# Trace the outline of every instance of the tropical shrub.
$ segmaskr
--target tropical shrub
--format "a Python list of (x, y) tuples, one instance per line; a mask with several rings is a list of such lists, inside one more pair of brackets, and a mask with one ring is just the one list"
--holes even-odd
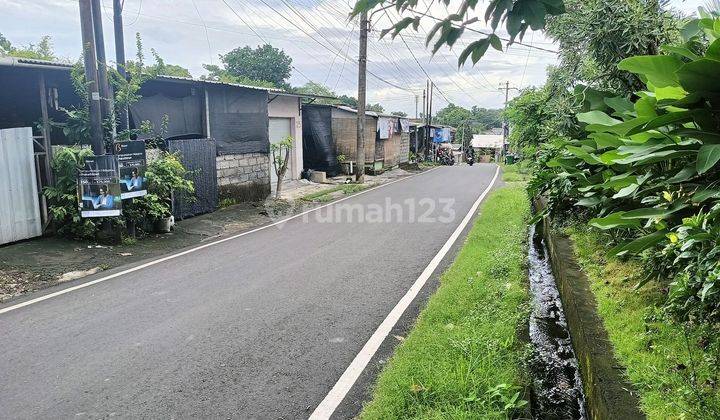
[(194, 192), (193, 182), (188, 179), (189, 172), (183, 165), (176, 154), (163, 153), (160, 158), (149, 164), (145, 174), (148, 184), (148, 194), (132, 201), (124, 201), (123, 214), (121, 218), (82, 218), (79, 211), (77, 192), (77, 171), (84, 166), (84, 159), (93, 154), (91, 149), (74, 146), (57, 149), (53, 158), (52, 166), (55, 176), (55, 185), (44, 188), (44, 193), (48, 200), (49, 212), (59, 235), (76, 239), (94, 239), (105, 220), (118, 228), (124, 227), (129, 220), (140, 223), (144, 220), (154, 220), (171, 216), (173, 192), (192, 196)]
[(630, 57), (621, 61), (618, 68), (636, 75), (646, 87), (629, 97), (611, 95), (605, 92), (593, 91), (585, 99), (586, 111), (576, 115), (585, 134), (575, 139), (557, 139), (545, 147), (550, 156), (530, 186), (549, 197), (548, 211), (558, 215), (580, 207), (592, 218), (589, 223), (594, 227), (613, 232), (620, 243), (609, 252), (615, 255), (638, 255), (648, 263), (648, 277), (640, 284), (652, 279), (672, 279), (668, 303), (679, 317), (685, 319), (691, 316), (720, 320), (720, 287), (718, 257), (720, 249), (720, 114), (720, 18), (705, 17), (688, 22), (682, 30), (683, 44), (662, 46), (665, 54)]
[(77, 192), (77, 173), (84, 165), (84, 159), (92, 154), (91, 149), (76, 147), (61, 148), (55, 152), (51, 165), (55, 176), (55, 184), (47, 187), (43, 191), (48, 201), (48, 211), (55, 224), (58, 234), (79, 239), (86, 239), (93, 238), (97, 231), (96, 219), (82, 218), (79, 211)]

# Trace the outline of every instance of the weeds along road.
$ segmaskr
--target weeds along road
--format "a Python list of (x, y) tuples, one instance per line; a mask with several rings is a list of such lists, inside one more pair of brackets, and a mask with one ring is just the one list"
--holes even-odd
[[(216, 418), (306, 418), (330, 390), (372, 334), (429, 263), (492, 180), (497, 167), (481, 164), (474, 166), (443, 167), (361, 194), (298, 218), (82, 288), (0, 314), (0, 403), (3, 418), (138, 417), (165, 418), (209, 417)], [(61, 290), (56, 288), (23, 299), (30, 299)], [(84, 280), (80, 284), (109, 275), (112, 271)], [(19, 304), (20, 300), (0, 306), (0, 310)]]

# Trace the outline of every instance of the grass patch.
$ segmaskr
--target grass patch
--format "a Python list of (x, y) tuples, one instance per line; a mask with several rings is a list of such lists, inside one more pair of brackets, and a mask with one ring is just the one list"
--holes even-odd
[(301, 200), (312, 202), (328, 202), (333, 201), (336, 197), (337, 193), (341, 192), (345, 195), (348, 195), (356, 193), (368, 188), (370, 186), (366, 184), (354, 184), (343, 184), (327, 189), (308, 194), (302, 197)]
[(617, 357), (627, 370), (627, 377), (635, 386), (640, 395), (641, 407), (649, 419), (720, 418), (720, 395), (717, 388), (718, 384), (717, 370), (720, 360), (720, 343), (709, 326), (693, 326), (677, 324), (670, 321), (662, 309), (666, 296), (660, 284), (653, 281), (635, 292), (634, 285), (645, 275), (638, 264), (605, 257), (606, 249), (604, 242), (597, 232), (584, 228), (574, 228), (568, 232), (573, 240), (580, 265), (588, 276), (598, 303), (598, 311), (603, 319)]
[(519, 328), (526, 326), (529, 309), (526, 271), (524, 266), (529, 205), (526, 192), (521, 186), (510, 186), (493, 192), (482, 206), (480, 214), (457, 258), (441, 278), (441, 285), (419, 317), (413, 329), (400, 346), (379, 377), (372, 400), (364, 408), (361, 419), (432, 418), (506, 418), (524, 411), (526, 386), (521, 366), (526, 347), (518, 337)]
[(531, 176), (531, 171), (527, 163), (523, 163), (526, 161), (522, 161), (511, 165), (501, 164), (503, 173), (502, 176), (503, 181), (510, 183), (511, 182), (525, 182), (529, 180)]

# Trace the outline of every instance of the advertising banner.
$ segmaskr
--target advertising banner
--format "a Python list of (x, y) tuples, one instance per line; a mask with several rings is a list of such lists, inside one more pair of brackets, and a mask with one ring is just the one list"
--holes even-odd
[(92, 156), (86, 158), (84, 168), (79, 171), (78, 188), (78, 194), (79, 206), (82, 217), (105, 217), (120, 216), (122, 207), (121, 193), (115, 156), (110, 155)]
[(145, 177), (146, 163), (146, 156), (145, 143), (142, 141), (124, 141), (114, 143), (115, 153), (117, 158), (120, 181), (121, 196), (122, 200), (147, 195), (147, 190)]

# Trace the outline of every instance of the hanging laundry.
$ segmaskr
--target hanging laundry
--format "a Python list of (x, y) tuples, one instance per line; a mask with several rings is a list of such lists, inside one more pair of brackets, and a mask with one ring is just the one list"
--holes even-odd
[(378, 118), (377, 130), (379, 134), (379, 139), (388, 139), (391, 137), (393, 128), (393, 120), (389, 118), (383, 117)]

